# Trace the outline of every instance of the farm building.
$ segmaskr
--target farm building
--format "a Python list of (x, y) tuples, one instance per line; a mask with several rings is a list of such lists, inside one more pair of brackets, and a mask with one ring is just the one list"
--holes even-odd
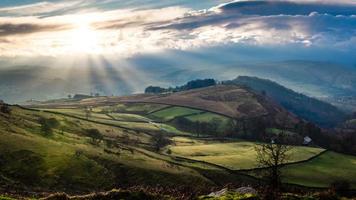
[(305, 136), (304, 138), (303, 145), (309, 145), (312, 141), (312, 140), (309, 136)]

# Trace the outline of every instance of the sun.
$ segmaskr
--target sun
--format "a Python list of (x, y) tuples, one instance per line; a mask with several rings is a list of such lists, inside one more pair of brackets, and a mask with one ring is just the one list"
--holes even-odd
[(78, 53), (96, 53), (100, 52), (99, 37), (99, 35), (97, 31), (93, 29), (90, 25), (90, 21), (89, 21), (82, 20), (77, 23), (76, 22), (75, 28), (71, 31), (70, 38), (70, 45), (71, 51)]

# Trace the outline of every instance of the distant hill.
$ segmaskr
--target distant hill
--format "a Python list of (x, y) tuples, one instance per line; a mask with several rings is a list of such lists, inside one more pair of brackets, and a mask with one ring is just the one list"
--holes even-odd
[(239, 120), (252, 120), (264, 118), (273, 123), (285, 126), (292, 127), (300, 121), (294, 114), (290, 113), (285, 109), (270, 99), (263, 96), (244, 86), (230, 85), (224, 85), (221, 84), (213, 86), (171, 93), (135, 95), (131, 96), (111, 98), (108, 100), (102, 100), (100, 101), (113, 102), (137, 102), (152, 103), (172, 105), (180, 106), (198, 109), (222, 115)]
[(323, 127), (333, 127), (340, 123), (344, 121), (347, 117), (345, 113), (334, 106), (330, 104), (308, 96), (298, 93), (279, 84), (275, 82), (266, 79), (262, 79), (255, 77), (244, 76), (240, 76), (234, 80), (228, 81), (224, 81), (224, 84), (229, 85), (233, 84), (236, 85), (242, 85), (247, 86), (260, 93), (268, 96), (272, 98), (280, 104), (285, 108), (291, 112), (302, 118), (317, 124)]
[(220, 84), (211, 86), (194, 89), (185, 89), (188, 87), (181, 87), (182, 91), (176, 92), (167, 92), (155, 94), (153, 93), (140, 94), (127, 96), (113, 97), (104, 97), (83, 99), (78, 101), (68, 102), (45, 102), (35, 107), (39, 107), (43, 105), (59, 107), (64, 106), (78, 106), (76, 105), (86, 106), (109, 105), (119, 103), (152, 103), (186, 107), (196, 109), (203, 110), (239, 120), (244, 120), (255, 119), (264, 117), (275, 124), (289, 123), (283, 125), (293, 128), (300, 120), (293, 114), (289, 112), (271, 99), (264, 96), (244, 86), (232, 85), (225, 85)]

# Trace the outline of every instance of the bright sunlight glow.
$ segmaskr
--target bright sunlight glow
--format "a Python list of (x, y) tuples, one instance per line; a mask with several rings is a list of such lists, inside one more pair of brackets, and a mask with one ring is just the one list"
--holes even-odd
[(82, 20), (78, 20), (78, 23), (76, 23), (76, 28), (69, 33), (70, 41), (71, 51), (79, 53), (99, 53), (100, 51), (100, 47), (99, 43), (98, 38), (100, 38), (97, 32), (91, 28), (90, 23), (89, 21)]

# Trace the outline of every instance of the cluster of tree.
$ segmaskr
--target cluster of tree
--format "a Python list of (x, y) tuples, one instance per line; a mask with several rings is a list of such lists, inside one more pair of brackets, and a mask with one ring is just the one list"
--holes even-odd
[(85, 135), (91, 138), (91, 143), (95, 145), (101, 144), (100, 143), (104, 138), (103, 136), (98, 129), (88, 129), (86, 130), (85, 131)]
[(4, 103), (2, 104), (0, 104), (0, 112), (4, 113), (5, 114), (11, 114), (11, 109), (9, 105)]
[(145, 93), (153, 94), (157, 94), (171, 92), (176, 92), (194, 89), (202, 88), (216, 85), (218, 83), (213, 79), (196, 79), (198, 80), (193, 80), (181, 86), (177, 86), (174, 88), (172, 87), (168, 88), (164, 88), (156, 86), (150, 86), (145, 89)]
[(209, 122), (192, 121), (184, 117), (178, 117), (174, 119), (173, 123), (180, 129), (184, 131), (189, 131), (195, 133), (198, 137), (201, 135), (213, 135), (217, 137), (218, 137), (222, 136), (223, 131), (219, 128), (222, 124), (222, 120), (218, 118), (214, 118)]
[(162, 148), (172, 143), (173, 142), (162, 133), (158, 133), (154, 135), (153, 135), (151, 139), (150, 140), (150, 141), (153, 146), (155, 151), (160, 151), (161, 149)]
[(54, 129), (58, 128), (60, 124), (57, 119), (53, 118), (49, 118), (49, 119), (41, 117), (38, 120), (39, 123), (41, 127), (41, 131), (43, 135), (48, 136), (52, 135), (53, 133), (53, 129)]
[(312, 123), (303, 122), (303, 121), (296, 125), (295, 132), (299, 133), (299, 135), (311, 137), (315, 143), (316, 144), (324, 148), (330, 149), (335, 151), (338, 152), (356, 155), (356, 131), (352, 132), (344, 132), (341, 130), (337, 130), (329, 129), (325, 130), (321, 129), (317, 126)]
[(95, 93), (91, 92), (90, 95), (84, 94), (75, 94), (73, 95), (69, 94), (67, 95), (68, 99), (72, 99), (72, 98), (74, 99), (79, 99), (77, 100), (82, 99), (93, 97), (99, 97), (100, 95), (100, 93)]
[(168, 89), (157, 86), (150, 86), (146, 88), (145, 91), (146, 94), (158, 94), (168, 92)]

